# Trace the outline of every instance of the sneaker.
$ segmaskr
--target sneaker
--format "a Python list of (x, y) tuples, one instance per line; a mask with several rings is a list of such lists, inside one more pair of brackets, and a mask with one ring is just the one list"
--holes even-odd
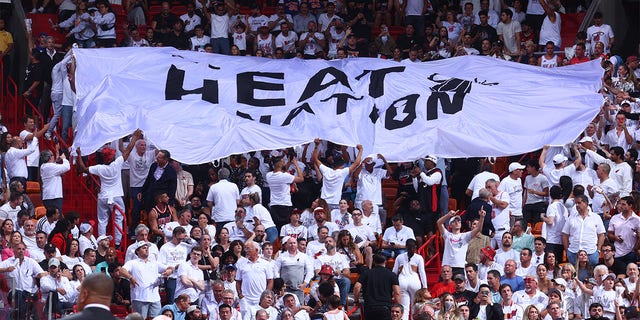
[(44, 134), (45, 140), (51, 140), (52, 136), (51, 138), (51, 133), (47, 132)]
[(37, 9), (35, 8), (33, 8), (30, 13), (33, 14), (37, 13)]
[(39, 9), (37, 10), (39, 13), (43, 13), (44, 12), (44, 8), (43, 7), (39, 7), (41, 8), (37, 8)]

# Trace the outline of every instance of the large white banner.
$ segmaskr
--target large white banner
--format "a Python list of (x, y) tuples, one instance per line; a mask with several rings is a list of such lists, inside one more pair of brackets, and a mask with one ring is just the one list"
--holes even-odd
[(275, 60), (259, 58), (225, 56), (176, 50), (172, 48), (115, 48), (111, 49), (74, 49), (77, 66), (76, 74), (78, 129), (74, 144), (82, 148), (85, 153), (95, 151), (105, 143), (122, 137), (140, 128), (151, 141), (161, 148), (170, 150), (174, 158), (185, 163), (203, 163), (233, 154), (256, 150), (280, 148), (308, 143), (317, 137), (346, 145), (363, 144), (366, 153), (382, 153), (391, 161), (411, 160), (428, 155), (448, 157), (497, 156), (518, 154), (536, 150), (545, 144), (560, 145), (574, 140), (599, 111), (603, 98), (597, 93), (603, 72), (597, 61), (562, 68), (546, 69), (486, 57), (466, 56), (425, 63), (399, 63), (379, 59), (361, 58), (329, 61), (313, 60)]

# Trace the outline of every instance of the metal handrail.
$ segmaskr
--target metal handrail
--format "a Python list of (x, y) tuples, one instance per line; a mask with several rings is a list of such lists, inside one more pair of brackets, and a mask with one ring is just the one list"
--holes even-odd
[[(124, 227), (122, 227), (127, 225), (127, 221), (125, 212), (124, 211), (119, 205), (115, 204), (113, 210), (112, 209), (111, 219), (113, 230), (113, 236), (115, 241), (115, 235), (117, 231), (120, 231), (122, 238), (120, 244), (120, 249), (124, 248), (126, 251), (128, 237), (126, 232), (124, 232)], [(122, 221), (123, 226), (118, 225), (115, 220), (116, 214), (116, 210), (120, 212), (122, 214), (123, 218), (123, 223)]]

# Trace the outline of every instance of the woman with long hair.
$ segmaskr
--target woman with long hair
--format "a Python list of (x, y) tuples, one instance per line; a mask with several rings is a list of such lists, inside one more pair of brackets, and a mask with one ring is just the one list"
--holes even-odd
[(560, 268), (558, 260), (555, 253), (553, 252), (545, 252), (544, 258), (543, 262), (547, 268), (547, 278), (549, 279), (553, 279), (561, 277), (561, 268)]
[(62, 262), (63, 262), (68, 266), (72, 266), (84, 261), (80, 253), (79, 247), (80, 249), (80, 247), (78, 239), (73, 238), (75, 239), (71, 239), (68, 243), (67, 250), (63, 256), (62, 254)]
[(200, 243), (201, 248), (202, 246), (202, 254), (198, 264), (199, 269), (203, 271), (205, 283), (209, 283), (209, 280), (216, 280), (217, 278), (216, 270), (217, 270), (219, 263), (219, 257), (212, 252), (211, 248), (211, 235), (204, 233), (201, 238)]
[(523, 320), (542, 320), (541, 315), (540, 317), (540, 312), (536, 306), (532, 304), (525, 308)]
[(578, 250), (575, 268), (576, 269), (577, 277), (580, 281), (585, 282), (590, 278), (593, 278), (594, 274), (593, 273), (593, 266), (590, 265), (589, 260), (588, 253), (584, 250)]
[(211, 236), (211, 240), (216, 234), (216, 228), (209, 216), (209, 215), (203, 212), (197, 215), (198, 226), (204, 231)]
[[(398, 275), (398, 280), (401, 292), (402, 299), (401, 303), (405, 310), (410, 310), (410, 307), (413, 303), (413, 298), (417, 290), (427, 287), (427, 279), (424, 264), (424, 260), (421, 255), (416, 254), (417, 245), (415, 239), (409, 239), (405, 241), (406, 247), (406, 252), (401, 254), (396, 257), (392, 271)], [(403, 320), (408, 320), (409, 312), (403, 313)]]
[(68, 220), (63, 218), (58, 220), (54, 228), (50, 233), (48, 237), (48, 242), (54, 244), (60, 252), (67, 252), (67, 248), (68, 244), (72, 238), (71, 232), (71, 224)]
[(440, 297), (440, 310), (437, 317), (437, 320), (458, 320), (459, 318), (457, 304), (455, 299), (452, 294), (448, 293), (443, 293)]
[(278, 238), (278, 231), (269, 211), (262, 205), (259, 193), (255, 192), (248, 195), (248, 197), (243, 197), (241, 201), (247, 212), (246, 216), (246, 220), (254, 219), (254, 227), (261, 224), (264, 226), (266, 235), (266, 240), (272, 243)]
[(353, 238), (348, 230), (343, 230), (338, 233), (336, 247), (337, 252), (341, 253), (345, 255), (349, 261), (351, 272), (361, 273), (362, 272), (364, 260), (359, 248), (353, 241)]
[(224, 252), (228, 251), (230, 247), (230, 242), (229, 233), (228, 229), (223, 227), (224, 228), (221, 228), (219, 233), (216, 237), (217, 245), (221, 246), (224, 250)]
[[(1, 254), (2, 261), (3, 261), (14, 256), (13, 249), (17, 244), (23, 243), (22, 235), (19, 231), (15, 231), (13, 232), (12, 232), (10, 240), (7, 246), (8, 247), (3, 248)], [(25, 250), (25, 256), (29, 257), (28, 251), (29, 250)]]
[(79, 291), (81, 285), (83, 281), (86, 276), (85, 271), (83, 266), (79, 264), (77, 264), (73, 266), (72, 271), (72, 279), (70, 282), (71, 286)]
[(551, 281), (548, 277), (548, 270), (545, 264), (543, 264), (545, 263), (541, 264), (536, 267), (536, 271), (538, 286), (538, 290), (547, 294), (548, 290), (554, 287)]
[(15, 231), (14, 228), (14, 224), (12, 220), (10, 219), (5, 219), (0, 226), (0, 248), (4, 248), (8, 247), (11, 240), (12, 233)]

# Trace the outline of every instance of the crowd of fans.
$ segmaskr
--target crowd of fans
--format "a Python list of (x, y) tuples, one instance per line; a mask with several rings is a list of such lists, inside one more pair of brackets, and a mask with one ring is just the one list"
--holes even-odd
[[(32, 3), (35, 13), (57, 5), (60, 18), (54, 26), (64, 31), (70, 43), (61, 46), (46, 34), (39, 34), (31, 51), (24, 94), (49, 122), (40, 129), (31, 114), (24, 119), (24, 130), (15, 136), (1, 126), (3, 204), (0, 208), (1, 285), (4, 307), (14, 310), (17, 319), (35, 318), (44, 310), (60, 316), (88, 303), (84, 277), (103, 272), (113, 283), (111, 304), (126, 307), (135, 317), (150, 318), (163, 315), (175, 319), (346, 319), (345, 307), (361, 303), (365, 319), (554, 319), (637, 319), (640, 242), (638, 238), (640, 196), (638, 58), (613, 56), (614, 33), (597, 12), (593, 24), (560, 59), (560, 3), (556, 1), (463, 1), (459, 6), (433, 5), (428, 1), (302, 1), (283, 1), (271, 18), (261, 14), (261, 7), (252, 5), (250, 16), (239, 15), (239, 2), (186, 3), (187, 14), (174, 16), (168, 2), (162, 2), (162, 11), (147, 22), (145, 0), (125, 4), (130, 28), (121, 44), (116, 43), (116, 16), (106, 2), (87, 3), (67, 0)], [(276, 58), (333, 59), (370, 56), (412, 63), (474, 53), (544, 67), (556, 67), (602, 58), (604, 106), (577, 141), (562, 148), (546, 147), (509, 164), (507, 176), (500, 179), (491, 159), (444, 159), (429, 155), (417, 161), (390, 165), (382, 154), (363, 155), (361, 146), (347, 147), (320, 140), (295, 148), (249, 152), (204, 165), (185, 166), (172, 159), (170, 151), (157, 149), (140, 131), (103, 147), (90, 162), (78, 148), (73, 173), (68, 150), (40, 150), (39, 139), (52, 139), (62, 117), (61, 139), (69, 144), (75, 99), (74, 60), (60, 51), (73, 43), (80, 47), (145, 46), (172, 46), (179, 49)], [(61, 210), (70, 195), (63, 195), (62, 180), (66, 174), (95, 175), (100, 181), (96, 224), (81, 222), (78, 214)], [(36, 221), (34, 206), (25, 191), (27, 181), (40, 181), (46, 214)], [(428, 284), (424, 258), (437, 252), (441, 252), (441, 273), (435, 286)], [(123, 211), (131, 216), (124, 232), (106, 235), (110, 218), (121, 225)], [(432, 243), (417, 251), (432, 234), (443, 237), (443, 251)], [(392, 202), (383, 196), (383, 182), (398, 189)], [(466, 211), (447, 209), (450, 196)], [(10, 39), (0, 22), (0, 41)], [(390, 28), (404, 26), (401, 35), (391, 35)], [(149, 23), (143, 36), (137, 26)], [(124, 237), (135, 240), (125, 247)]]

